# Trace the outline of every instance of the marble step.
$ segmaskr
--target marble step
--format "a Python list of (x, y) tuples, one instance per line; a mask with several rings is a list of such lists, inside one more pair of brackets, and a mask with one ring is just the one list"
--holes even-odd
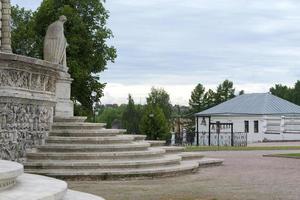
[(14, 187), (1, 191), (0, 192), (0, 199), (3, 200), (62, 200), (67, 192), (67, 186), (66, 182), (59, 180), (47, 177), (36, 175), (27, 174), (23, 174), (17, 178), (17, 183)]
[(104, 200), (103, 198), (90, 194), (85, 193), (71, 190), (68, 190), (66, 194), (62, 200)]
[(184, 151), (185, 149), (185, 147), (175, 146), (163, 146), (159, 147), (154, 147), (156, 148), (160, 148), (165, 150), (167, 154), (168, 153), (170, 154), (175, 153), (180, 153)]
[(84, 130), (78, 129), (79, 130), (69, 129), (59, 129), (55, 130), (52, 130), (49, 132), (49, 136), (53, 136), (70, 137), (99, 137), (110, 136), (114, 136), (125, 133), (126, 131), (127, 130), (119, 129), (100, 129), (94, 130), (88, 129)]
[(223, 159), (209, 158), (203, 158), (199, 160), (198, 159), (199, 167), (206, 167), (217, 166), (222, 165), (224, 161)]
[(69, 118), (61, 117), (54, 117), (53, 121), (56, 122), (85, 122), (87, 118), (88, 117), (80, 116), (76, 116), (74, 117), (67, 117)]
[(166, 141), (158, 140), (146, 140), (146, 142), (150, 143), (151, 147), (164, 146), (166, 143)]
[(110, 160), (135, 159), (143, 159), (150, 158), (159, 157), (165, 154), (165, 150), (161, 149), (157, 149), (149, 148), (147, 150), (139, 151), (134, 151), (112, 152), (62, 152), (56, 153), (58, 152), (40, 152), (28, 151), (26, 155), (28, 161), (37, 160), (101, 160), (106, 159)]
[(55, 130), (60, 129), (58, 130), (65, 129), (81, 130), (83, 129), (85, 130), (90, 129), (92, 130), (104, 128), (107, 125), (104, 123), (94, 123), (76, 122), (54, 122), (52, 125), (52, 130)]
[(0, 191), (6, 189), (7, 189), (15, 185), (17, 177), (23, 174), (23, 166), (20, 164), (12, 162), (1, 160), (0, 161)]
[(51, 136), (46, 139), (46, 143), (51, 144), (116, 144), (129, 143), (133, 141), (134, 139), (134, 138), (130, 136), (126, 136), (120, 135), (119, 136), (103, 137), (67, 137)]
[(157, 177), (162, 177), (175, 176), (189, 173), (197, 171), (199, 167), (199, 163), (195, 161), (181, 161), (180, 164), (168, 166), (155, 167), (151, 168), (131, 169), (107, 169), (105, 170), (101, 169), (97, 170), (93, 169), (93, 170), (89, 169), (81, 170), (76, 169), (60, 170), (51, 169), (39, 170), (28, 170), (32, 173), (36, 173), (49, 176), (67, 180), (107, 180), (125, 178), (135, 178), (135, 179), (139, 177), (143, 178), (150, 177), (150, 178)]
[(133, 139), (137, 141), (145, 140), (147, 136), (145, 135), (131, 135), (135, 138)]
[(172, 165), (178, 164), (181, 160), (181, 156), (171, 155), (167, 155), (169, 156), (164, 156), (160, 158), (151, 159), (135, 160), (81, 160), (58, 161), (51, 161), (53, 160), (45, 161), (38, 161), (28, 162), (24, 164), (26, 171), (30, 172), (31, 169), (120, 169), (143, 168), (159, 166)]
[(133, 151), (140, 151), (147, 150), (150, 145), (149, 143), (143, 142), (131, 142), (133, 143), (119, 144), (103, 144), (99, 145), (81, 144), (48, 144), (37, 146), (36, 145), (36, 149), (41, 152), (104, 152)]
[(200, 152), (184, 152), (177, 154), (182, 157), (182, 160), (191, 160), (200, 159), (204, 158), (204, 155)]

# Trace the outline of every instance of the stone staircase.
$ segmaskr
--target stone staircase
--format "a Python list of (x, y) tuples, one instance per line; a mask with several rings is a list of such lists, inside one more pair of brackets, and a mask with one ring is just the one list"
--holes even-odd
[(193, 153), (183, 152), (184, 147), (175, 147), (161, 146), (165, 143), (161, 141), (145, 141), (145, 136), (141, 135), (125, 135), (126, 130), (108, 129), (104, 128), (105, 124), (84, 123), (86, 118), (82, 117), (74, 117), (70, 118), (55, 118), (52, 129), (44, 145), (38, 146), (27, 153), (27, 159), (25, 163), (25, 171), (29, 173), (39, 174), (69, 180), (99, 180), (127, 178), (172, 176), (187, 173), (196, 172), (199, 167), (203, 166), (220, 165), (224, 161), (216, 159), (207, 159), (198, 153)]
[(63, 181), (52, 178), (37, 175), (27, 174), (23, 174), (23, 166), (20, 164), (12, 162), (0, 160), (0, 200), (105, 200), (101, 198), (93, 195), (92, 195), (71, 190), (68, 190), (67, 183)]

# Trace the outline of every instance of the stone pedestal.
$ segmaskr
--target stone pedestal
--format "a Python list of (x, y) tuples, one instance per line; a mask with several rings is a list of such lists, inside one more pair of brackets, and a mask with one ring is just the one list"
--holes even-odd
[(55, 109), (55, 117), (67, 118), (75, 116), (74, 115), (74, 105), (72, 101), (70, 100), (71, 96), (71, 84), (73, 79), (71, 79), (69, 74), (66, 72), (62, 72), (56, 83), (56, 95), (57, 103)]

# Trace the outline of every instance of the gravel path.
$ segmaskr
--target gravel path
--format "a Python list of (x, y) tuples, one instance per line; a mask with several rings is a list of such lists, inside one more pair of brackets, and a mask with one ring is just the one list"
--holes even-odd
[(300, 178), (300, 159), (261, 157), (265, 154), (284, 153), (300, 153), (300, 151), (231, 151), (225, 151), (223, 152), (203, 152), (206, 156), (226, 159), (223, 166), (200, 169), (197, 174), (168, 178), (149, 180), (117, 181), (93, 182), (69, 182), (70, 188), (99, 195), (109, 200), (209, 200), (213, 199), (222, 200), (252, 200), (256, 199), (263, 200), (296, 200), (300, 199), (300, 188), (299, 184)]

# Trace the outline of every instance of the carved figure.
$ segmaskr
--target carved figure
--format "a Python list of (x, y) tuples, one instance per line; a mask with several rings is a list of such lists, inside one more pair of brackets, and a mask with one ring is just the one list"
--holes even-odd
[(68, 45), (64, 33), (64, 24), (67, 20), (68, 19), (64, 16), (60, 16), (59, 20), (56, 21), (49, 26), (47, 30), (46, 35), (44, 42), (44, 60), (57, 64), (60, 64), (67, 68), (66, 57), (66, 49)]

